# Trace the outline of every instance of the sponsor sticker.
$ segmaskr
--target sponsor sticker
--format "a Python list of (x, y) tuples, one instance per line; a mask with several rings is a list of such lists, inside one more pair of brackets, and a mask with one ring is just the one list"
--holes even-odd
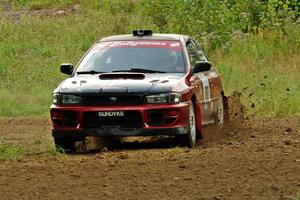
[(154, 41), (156, 40), (150, 41), (136, 41), (134, 40), (130, 41), (122, 41), (104, 42), (97, 43), (93, 50), (99, 50), (107, 48), (130, 48), (128, 47), (135, 48), (167, 48), (175, 50), (181, 50), (180, 43), (181, 42), (167, 41)]
[(204, 74), (200, 74), (200, 78), (202, 82), (203, 90), (203, 97), (205, 104), (204, 103), (204, 108), (205, 110), (210, 109), (212, 108), (208, 106), (210, 105), (209, 104), (211, 101), (210, 87), (208, 79)]
[(200, 74), (200, 78), (202, 82), (203, 90), (203, 97), (205, 102), (209, 102), (211, 101), (210, 97), (211, 99), (210, 94), (210, 89), (209, 82), (206, 76), (202, 74)]
[(183, 72), (184, 70), (181, 66), (177, 66), (179, 67), (176, 67), (176, 71), (179, 72)]

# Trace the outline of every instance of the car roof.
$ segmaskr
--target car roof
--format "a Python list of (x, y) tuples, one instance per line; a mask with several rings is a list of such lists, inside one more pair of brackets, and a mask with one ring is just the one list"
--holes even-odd
[(167, 40), (178, 41), (182, 39), (186, 39), (189, 37), (185, 35), (173, 34), (154, 34), (147, 36), (134, 36), (131, 34), (127, 34), (125, 35), (118, 35), (107, 37), (104, 38), (100, 40), (101, 42), (108, 41), (114, 41), (131, 40)]

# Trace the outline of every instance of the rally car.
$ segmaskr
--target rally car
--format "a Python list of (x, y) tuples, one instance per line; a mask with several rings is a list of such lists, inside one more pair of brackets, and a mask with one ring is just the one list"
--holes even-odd
[(75, 67), (71, 64), (62, 64), (60, 68), (61, 72), (70, 75), (53, 91), (53, 100), (50, 111), (53, 125), (52, 134), (57, 147), (67, 150), (72, 150), (76, 141), (84, 140), (86, 136), (107, 137), (116, 136), (120, 137), (127, 136), (148, 136), (167, 135), (177, 137), (184, 146), (194, 147), (198, 139), (202, 139), (202, 127), (209, 124), (222, 127), (224, 120), (224, 91), (220, 75), (208, 59), (206, 54), (193, 38), (185, 35), (169, 34), (153, 34), (151, 30), (135, 30), (132, 34), (107, 37), (95, 42)]

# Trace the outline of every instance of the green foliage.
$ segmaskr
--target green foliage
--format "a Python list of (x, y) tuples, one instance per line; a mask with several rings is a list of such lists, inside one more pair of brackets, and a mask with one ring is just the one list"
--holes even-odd
[(38, 155), (42, 153), (49, 154), (47, 155), (54, 156), (63, 156), (65, 153), (63, 149), (59, 149), (57, 150), (54, 145), (51, 137), (51, 141), (47, 138), (40, 138), (35, 141), (31, 148), (25, 149), (18, 147), (16, 147), (8, 143), (1, 137), (0, 138), (0, 161), (3, 160), (8, 160), (12, 159), (21, 158), (25, 155)]
[(23, 150), (21, 148), (15, 147), (14, 147), (6, 142), (1, 136), (0, 139), (0, 160), (3, 160), (14, 159), (24, 154)]
[(294, 200), (300, 200), (300, 188), (298, 188), (298, 190), (297, 194), (295, 198), (292, 199)]
[(49, 155), (56, 156), (60, 156), (65, 155), (65, 151), (61, 148), (59, 148), (57, 149), (53, 143), (53, 139), (51, 137), (50, 141), (48, 138), (38, 138), (34, 143), (33, 147), (34, 147), (33, 151), (31, 151), (31, 154), (37, 155), (43, 153), (45, 153)]
[[(296, 3), (286, 3), (289, 1), (268, 0), (270, 1), (252, 0), (239, 1), (235, 0), (193, 0), (177, 1), (169, 0), (155, 0), (153, 1), (141, 1), (142, 3), (143, 12), (147, 14), (156, 26), (158, 26), (161, 32), (174, 32), (183, 34), (192, 35), (198, 39), (204, 41), (206, 45), (213, 49), (217, 48), (225, 44), (231, 39), (231, 34), (236, 31), (249, 32), (254, 32), (262, 28), (278, 28), (282, 28), (283, 22), (286, 19), (291, 19), (295, 21), (300, 12)], [(276, 6), (280, 2), (286, 6)], [(290, 9), (288, 8), (295, 7), (295, 9)]]
[[(229, 51), (220, 49), (213, 54), (223, 78), (225, 86), (225, 91), (229, 94), (235, 90), (243, 92), (243, 102), (249, 106), (251, 112), (260, 114), (276, 116), (285, 115), (293, 115), (300, 116), (300, 92), (299, 94), (300, 82), (299, 80), (300, 74), (299, 68), (300, 64), (299, 54), (300, 56), (300, 26), (294, 26), (293, 30), (289, 31), (287, 36), (283, 36), (279, 31), (266, 32), (253, 36), (249, 36), (245, 39), (238, 38), (234, 38), (231, 43)], [(251, 107), (253, 104), (254, 108)]]
[(47, 8), (50, 8), (54, 6), (57, 7), (63, 7), (69, 5), (70, 5), (74, 2), (71, 0), (37, 0), (33, 1), (28, 1), (27, 5), (28, 5), (29, 8), (35, 10), (39, 10)]
[(72, 4), (78, 2), (75, 0), (6, 0), (3, 1), (13, 6), (17, 9), (28, 8), (34, 10), (38, 10), (50, 8), (64, 7)]

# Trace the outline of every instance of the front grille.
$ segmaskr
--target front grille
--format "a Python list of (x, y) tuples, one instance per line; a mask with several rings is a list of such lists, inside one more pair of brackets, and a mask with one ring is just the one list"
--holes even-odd
[(83, 115), (83, 127), (86, 128), (99, 128), (110, 127), (131, 128), (142, 128), (142, 122), (141, 113), (138, 111), (124, 111), (124, 116), (113, 116), (99, 117), (99, 112), (85, 112)]
[(86, 105), (96, 106), (99, 105), (134, 105), (142, 103), (143, 99), (143, 95), (137, 94), (116, 95), (112, 94), (107, 94), (103, 95), (99, 94), (100, 95), (90, 95), (84, 96), (84, 98)]

